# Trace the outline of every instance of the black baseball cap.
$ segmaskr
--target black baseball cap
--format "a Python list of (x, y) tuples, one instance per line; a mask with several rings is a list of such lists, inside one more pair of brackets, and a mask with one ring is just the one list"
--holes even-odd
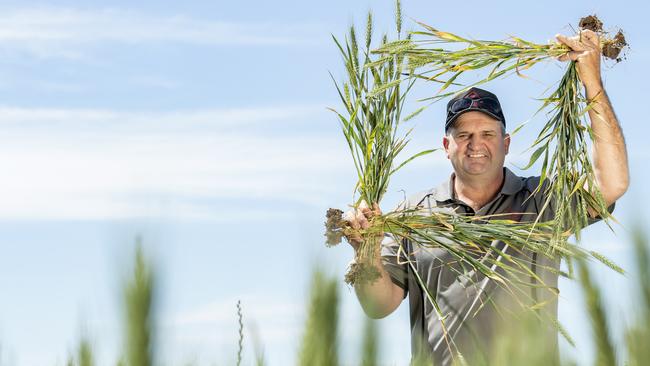
[(479, 111), (484, 113), (495, 119), (500, 120), (505, 128), (506, 124), (505, 119), (499, 101), (496, 95), (488, 91), (474, 87), (466, 91), (453, 97), (447, 104), (447, 116), (445, 126), (445, 133), (456, 119), (462, 114), (469, 111)]

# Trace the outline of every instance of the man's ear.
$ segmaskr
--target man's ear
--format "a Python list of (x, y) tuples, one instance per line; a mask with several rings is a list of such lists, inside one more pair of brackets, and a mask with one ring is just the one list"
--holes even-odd
[(449, 145), (450, 143), (449, 138), (446, 134), (444, 137), (443, 135), (443, 146), (445, 150), (448, 160), (449, 158)]
[(507, 155), (509, 151), (509, 147), (511, 140), (510, 136), (507, 132), (504, 138), (505, 154)]

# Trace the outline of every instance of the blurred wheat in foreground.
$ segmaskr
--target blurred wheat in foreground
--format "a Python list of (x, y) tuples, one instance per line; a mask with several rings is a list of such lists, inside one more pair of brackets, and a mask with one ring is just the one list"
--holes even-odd
[[(587, 263), (583, 261), (577, 264), (585, 301), (582, 308), (590, 318), (594, 349), (592, 357), (595, 366), (616, 365), (642, 366), (650, 365), (650, 246), (646, 234), (637, 229), (634, 233), (634, 251), (637, 261), (636, 266), (635, 293), (619, 297), (637, 300), (633, 324), (625, 329), (625, 344), (617, 349), (611, 339), (612, 327), (625, 327), (618, 323), (612, 323), (608, 316), (599, 287), (594, 283)], [(302, 366), (334, 366), (351, 364), (340, 360), (341, 334), (359, 330), (351, 327), (363, 328), (362, 339), (358, 340), (359, 352), (358, 361), (361, 366), (383, 365), (379, 344), (380, 337), (374, 321), (367, 319), (364, 324), (339, 324), (339, 299), (338, 281), (333, 277), (328, 277), (321, 271), (315, 271), (312, 279), (301, 343), (295, 363)], [(151, 341), (157, 338), (153, 318), (155, 306), (155, 277), (151, 266), (139, 246), (135, 253), (133, 270), (124, 287), (125, 321), (124, 328), (125, 352), (116, 362), (118, 366), (170, 365), (169, 361), (156, 357), (156, 349)], [(556, 364), (557, 360), (547, 352), (537, 330), (540, 324), (531, 311), (529, 316), (507, 320), (518, 325), (509, 328), (499, 336), (494, 348), (488, 353), (465, 354), (458, 357), (457, 365), (518, 365), (543, 366)], [(95, 366), (92, 343), (84, 337), (79, 343), (74, 354), (69, 356), (66, 366)], [(246, 357), (236, 356), (237, 363), (259, 365), (267, 364), (259, 350), (250, 350), (253, 354), (246, 363)], [(237, 308), (233, 303), (233, 319), (241, 321), (241, 304)], [(417, 366), (430, 365), (429, 360), (414, 360), (412, 364)], [(243, 334), (232, 334), (233, 340), (242, 339)], [(574, 365), (574, 361), (564, 360), (561, 365)], [(232, 352), (237, 355), (247, 350), (240, 348)], [(240, 325), (239, 332), (245, 329)]]

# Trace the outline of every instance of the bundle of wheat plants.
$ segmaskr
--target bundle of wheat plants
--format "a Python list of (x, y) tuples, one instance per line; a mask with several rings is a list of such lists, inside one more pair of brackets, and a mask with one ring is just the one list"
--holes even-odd
[[(396, 167), (397, 157), (407, 144), (410, 131), (400, 136), (400, 126), (406, 94), (414, 83), (409, 81), (402, 85), (402, 74), (404, 63), (404, 56), (395, 56), (385, 62), (376, 64), (371, 60), (370, 49), (372, 38), (372, 15), (368, 14), (364, 47), (360, 51), (354, 26), (350, 28), (350, 32), (343, 43), (333, 37), (342, 56), (347, 74), (347, 81), (341, 85), (334, 81), (345, 110), (343, 113), (332, 108), (339, 118), (342, 130), (351, 153), (358, 177), (355, 192), (359, 195), (356, 204), (364, 200), (372, 207), (377, 207), (386, 191), (391, 176), (402, 166), (418, 156), (425, 155), (433, 150), (420, 152)], [(375, 280), (379, 274), (372, 260), (380, 246), (377, 238), (368, 236), (356, 251), (356, 262), (347, 278), (350, 283), (356, 280), (371, 281)], [(332, 209), (327, 213), (328, 219), (327, 226), (328, 244), (333, 245), (341, 241), (344, 225), (340, 225), (342, 211)], [(398, 2), (397, 21), (396, 20), (398, 39), (401, 33), (401, 18)], [(387, 42), (387, 35), (382, 38), (383, 45)]]
[[(590, 102), (581, 94), (581, 83), (577, 74), (575, 62), (570, 62), (554, 93), (544, 99), (540, 111), (548, 110), (550, 117), (531, 146), (534, 150), (529, 163), (525, 168), (529, 168), (542, 157), (541, 178), (537, 191), (545, 190), (548, 196), (541, 210), (554, 210), (556, 224), (549, 250), (553, 250), (567, 242), (563, 240), (566, 230), (579, 236), (579, 231), (588, 224), (589, 214), (588, 208), (605, 220), (611, 219), (606, 203), (596, 185), (593, 166), (589, 157), (586, 137), (594, 138), (590, 125), (585, 121), (584, 116), (591, 107)], [(435, 96), (426, 98), (434, 101), (501, 77), (520, 73), (542, 61), (553, 60), (569, 51), (566, 46), (558, 43), (538, 44), (515, 37), (505, 41), (472, 40), (419, 23), (423, 27), (422, 31), (411, 32), (412, 38), (389, 43), (372, 52), (384, 56), (376, 62), (382, 62), (388, 58), (399, 56), (407, 57), (409, 74), (418, 79), (441, 83), (441, 88)], [(594, 16), (588, 16), (580, 20), (580, 27), (593, 30), (600, 34), (603, 56), (620, 61), (620, 52), (627, 44), (622, 32), (618, 31), (614, 38), (608, 38), (599, 19)], [(484, 77), (473, 83), (461, 86), (456, 81), (463, 73), (490, 70)], [(456, 50), (450, 50), (445, 47), (462, 47)]]

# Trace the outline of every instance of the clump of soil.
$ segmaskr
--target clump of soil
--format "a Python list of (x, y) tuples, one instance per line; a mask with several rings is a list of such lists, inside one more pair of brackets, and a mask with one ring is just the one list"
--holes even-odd
[(351, 264), (349, 269), (345, 276), (345, 282), (350, 285), (354, 285), (356, 283), (372, 283), (381, 277), (381, 274), (376, 266), (370, 263), (357, 262)]
[(590, 15), (580, 19), (579, 26), (580, 28), (585, 29), (591, 30), (595, 32), (602, 32), (603, 30), (603, 24), (601, 20), (595, 15)]
[(582, 29), (587, 29), (595, 32), (599, 34), (603, 40), (601, 46), (603, 56), (610, 59), (620, 62), (622, 59), (619, 57), (624, 48), (628, 46), (622, 30), (618, 30), (614, 38), (608, 38), (607, 35), (603, 28), (603, 22), (595, 15), (590, 15), (580, 19), (579, 26)]
[(619, 56), (622, 50), (628, 45), (624, 36), (622, 30), (619, 30), (615, 37), (609, 41), (609, 39), (604, 41), (602, 47), (602, 54), (606, 57), (620, 62), (621, 60)]
[(325, 237), (326, 235), (326, 242), (327, 246), (334, 246), (342, 242), (342, 238), (344, 235), (343, 229), (346, 223), (342, 218), (343, 212), (342, 210), (330, 208), (326, 214), (326, 220), (325, 224), (326, 230)]

